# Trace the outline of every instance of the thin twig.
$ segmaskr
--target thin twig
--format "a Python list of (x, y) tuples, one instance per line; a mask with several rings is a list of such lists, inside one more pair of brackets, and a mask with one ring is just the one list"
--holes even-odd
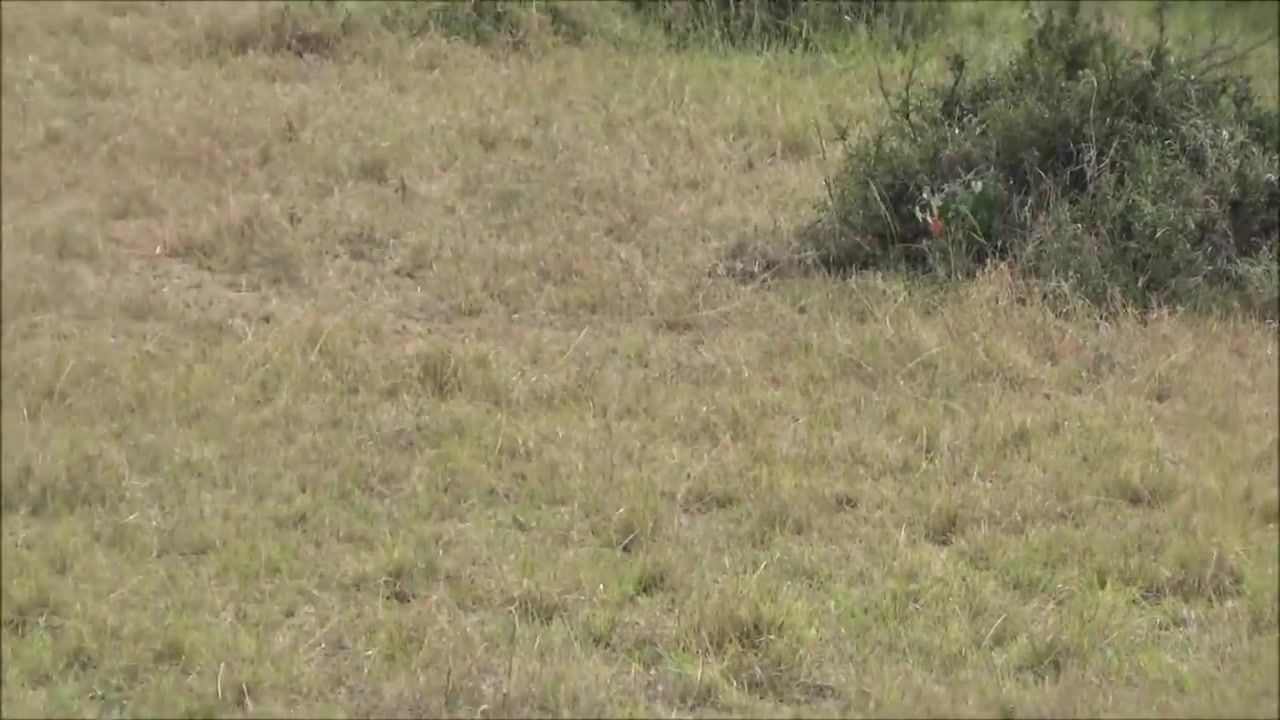
[(1006, 618), (1008, 614), (1003, 614), (995, 623), (985, 636), (983, 642), (981, 643), (981, 647), (986, 647), (996, 629)]
[(336, 316), (323, 331), (319, 339), (313, 348), (310, 354), (310, 359), (314, 360), (317, 355), (319, 350), (338, 320)]
[(913, 135), (918, 135), (911, 116), (911, 98), (910, 94), (918, 64), (918, 60), (919, 44), (914, 44), (912, 49), (911, 62), (908, 71), (908, 75), (904, 91), (903, 114), (907, 124)]
[(508, 660), (507, 675), (502, 694), (502, 709), (507, 710), (507, 702), (514, 677), (514, 664), (516, 648), (515, 645), (516, 635), (519, 623), (517, 614), (514, 607), (512, 608), (513, 624), (509, 640), (510, 652)]
[(753, 298), (749, 295), (744, 295), (744, 297), (732, 302), (710, 309), (671, 318), (669, 322), (686, 322), (719, 314), (733, 309), (744, 304), (744, 303)]
[(1206, 75), (1226, 65), (1233, 64), (1243, 59), (1256, 50), (1264, 46), (1275, 42), (1279, 36), (1274, 32), (1258, 42), (1247, 47), (1246, 48), (1206, 66), (1199, 68), (1201, 75)]
[(70, 360), (57, 382), (53, 391), (50, 403), (56, 405), (61, 387), (63, 383), (68, 375), (71, 368), (74, 364), (74, 360)]
[(812, 121), (815, 131), (816, 136), (819, 141), (821, 155), (824, 162), (828, 160), (826, 144), (822, 134), (821, 129), (816, 118), (812, 119)]
[(942, 348), (935, 348), (926, 352), (908, 364), (903, 370), (909, 370), (916, 365), (927, 358), (939, 352)]
[(883, 75), (881, 66), (878, 60), (875, 65), (878, 87), (882, 97), (891, 113), (894, 110), (891, 96), (887, 88)]
[(444, 710), (446, 714), (448, 713), (451, 705), (452, 681), (452, 666), (451, 664), (447, 666), (446, 675), (446, 682), (444, 692)]
[(563, 364), (570, 356), (587, 333), (590, 327), (586, 325), (563, 356), (558, 360), (557, 365)]

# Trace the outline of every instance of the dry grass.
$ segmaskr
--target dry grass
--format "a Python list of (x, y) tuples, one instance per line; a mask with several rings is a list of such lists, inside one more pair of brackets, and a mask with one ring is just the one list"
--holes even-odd
[(1059, 315), (1027, 300), (1007, 271), (949, 288), (878, 276), (743, 283), (718, 270), (735, 243), (778, 243), (811, 217), (836, 119), (854, 125), (880, 118), (874, 72), (855, 58), (761, 57), (549, 44), (515, 52), (386, 33), (358, 21), (343, 40), (301, 57), (269, 41), (255, 6), (7, 3), (3, 3), (3, 715), (28, 715), (989, 715), (1276, 715), (1278, 696), (1277, 333), (1259, 322), (1175, 314), (1150, 318)]

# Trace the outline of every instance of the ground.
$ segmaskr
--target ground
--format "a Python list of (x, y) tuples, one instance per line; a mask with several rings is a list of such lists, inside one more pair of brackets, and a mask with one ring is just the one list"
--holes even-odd
[[(729, 270), (732, 247), (780, 243), (808, 221), (839, 156), (838, 131), (856, 134), (885, 117), (870, 56), (900, 76), (904, 57), (869, 43), (865, 55), (768, 55), (562, 42), (507, 49), (360, 26), (338, 46), (299, 54), (271, 46), (270, 8), (252, 5), (3, 3), (3, 33), (3, 650), (3, 715), (390, 716), (633, 715), (1275, 715), (1278, 709), (1279, 393), (1276, 326), (1247, 317), (1051, 311), (1006, 267), (958, 284), (872, 273), (743, 279)], [(978, 56), (997, 58), (1015, 14), (976, 7), (995, 42), (970, 42)], [(1274, 70), (1274, 48), (1262, 48), (1260, 76)]]

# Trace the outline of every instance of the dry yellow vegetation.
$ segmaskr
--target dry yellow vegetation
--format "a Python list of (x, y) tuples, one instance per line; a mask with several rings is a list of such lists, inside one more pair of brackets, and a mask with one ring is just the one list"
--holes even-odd
[(724, 269), (734, 245), (772, 243), (808, 222), (836, 157), (832, 117), (858, 127), (884, 117), (870, 54), (901, 70), (902, 56), (872, 43), (864, 55), (767, 55), (658, 48), (623, 8), (591, 4), (576, 11), (634, 43), (539, 40), (517, 51), (386, 30), (357, 11), (339, 35), (332, 18), (280, 36), (275, 5), (3, 3), (2, 19), (3, 417), (3, 715), (259, 716), (1104, 715), (1274, 716), (1277, 710), (1278, 397), (1277, 330), (1257, 320), (1171, 312), (1150, 316), (1050, 312), (1005, 269), (950, 285), (876, 274), (742, 281)]

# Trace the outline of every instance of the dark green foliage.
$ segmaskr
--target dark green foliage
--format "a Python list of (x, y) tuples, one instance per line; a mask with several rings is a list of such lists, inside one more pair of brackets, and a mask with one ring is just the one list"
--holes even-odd
[(875, 28), (888, 32), (900, 47), (908, 46), (936, 28), (946, 8), (944, 4), (879, 0), (845, 0), (831, 1), (797, 0), (632, 0), (633, 8), (660, 26), (679, 47), (697, 45), (730, 48), (817, 50), (861, 35), (865, 30)]
[(963, 276), (992, 261), (1008, 261), (1032, 275), (1106, 305), (1116, 301), (1137, 306), (1216, 303), (1225, 293), (1275, 314), (1277, 237), (1280, 232), (1280, 112), (1256, 101), (1246, 79), (1207, 70), (1173, 55), (1162, 39), (1145, 51), (1133, 50), (1078, 13), (1048, 13), (1018, 55), (1002, 70), (970, 81), (962, 57), (952, 58), (950, 81), (892, 102), (893, 121), (865, 142), (849, 147), (841, 172), (831, 180), (823, 215), (804, 238), (830, 270), (889, 266)]

